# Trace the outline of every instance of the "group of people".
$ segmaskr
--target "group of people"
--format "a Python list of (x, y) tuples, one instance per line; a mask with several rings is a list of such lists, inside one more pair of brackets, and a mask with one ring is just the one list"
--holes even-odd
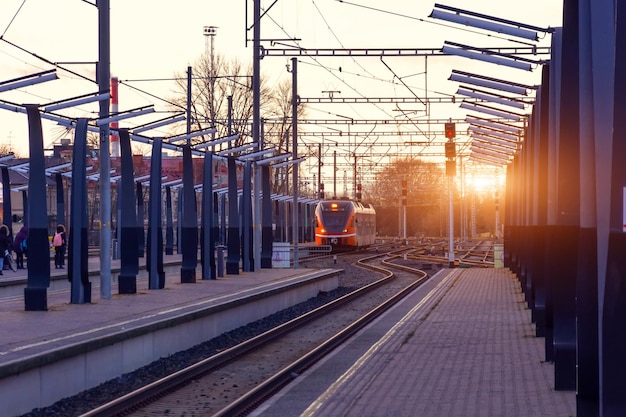
[[(8, 226), (4, 224), (0, 226), (0, 275), (3, 275), (4, 263), (6, 256), (13, 256), (11, 252), (14, 252), (17, 269), (25, 269), (24, 264), (24, 257), (27, 256), (28, 248), (28, 230), (26, 226), (22, 226), (12, 242), (10, 236)], [(64, 225), (59, 224), (52, 239), (52, 245), (55, 251), (54, 259), (55, 263), (55, 269), (63, 269), (65, 262), (65, 253), (67, 245), (66, 231)]]

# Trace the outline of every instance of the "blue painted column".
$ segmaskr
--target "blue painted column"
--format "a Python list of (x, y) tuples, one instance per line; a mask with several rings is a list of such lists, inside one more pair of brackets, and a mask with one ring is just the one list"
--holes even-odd
[(562, 65), (561, 55), (562, 39), (562, 29), (557, 27), (552, 36), (551, 54), (549, 117), (548, 152), (548, 172), (547, 189), (548, 197), (546, 224), (545, 285), (545, 324), (544, 328), (545, 352), (545, 361), (554, 362), (554, 319), (553, 315), (554, 291), (554, 278), (552, 272), (554, 260), (551, 245), (558, 245), (558, 242), (554, 240), (553, 233), (558, 233), (556, 229), (558, 220), (557, 189), (557, 170), (559, 135), (558, 127), (560, 115), (560, 100), (562, 85), (560, 76)]
[(526, 301), (529, 306), (532, 304), (533, 290), (532, 240), (532, 236), (534, 224), (534, 212), (533, 210), (535, 198), (534, 182), (532, 180), (533, 167), (535, 162), (533, 157), (535, 144), (535, 126), (537, 118), (537, 108), (533, 106), (533, 110), (528, 120), (528, 124), (524, 139), (524, 145), (520, 151), (524, 167), (524, 203), (525, 215), (523, 233), (522, 270), (521, 275), (517, 276), (520, 280), (522, 291), (524, 292)]
[(204, 157), (203, 174), (202, 204), (201, 223), (201, 230), (200, 234), (201, 238), (200, 244), (202, 271), (202, 279), (206, 280), (213, 279), (217, 279), (215, 252), (215, 235), (213, 230), (214, 224), (213, 174), (213, 156), (211, 152), (206, 152)]
[(514, 273), (516, 273), (517, 262), (516, 259), (517, 245), (516, 235), (518, 203), (517, 194), (519, 188), (518, 184), (516, 160), (514, 156), (513, 161), (507, 165), (507, 192), (506, 190), (507, 202), (506, 223), (504, 231), (505, 255), (505, 265)]
[(560, 97), (560, 115), (558, 143), (557, 186), (557, 222), (548, 234), (548, 257), (551, 261), (549, 273), (553, 305), (555, 390), (575, 390), (576, 386), (576, 284), (579, 271), (577, 261), (579, 245), (580, 219), (580, 144), (579, 121), (579, 19), (578, 0), (564, 0), (563, 6), (562, 70), (560, 76), (562, 87)]
[(264, 164), (261, 168), (261, 176), (262, 198), (261, 204), (262, 218), (262, 231), (261, 268), (272, 268), (273, 239), (272, 222), (272, 212), (270, 180), (270, 167)]
[(165, 245), (165, 255), (173, 255), (174, 240), (173, 225), (173, 211), (171, 190), (171, 186), (166, 186), (165, 190), (166, 192), (166, 222)]
[[(599, 415), (599, 371), (598, 258), (596, 200), (596, 142), (594, 123), (594, 67), (592, 49), (592, 29), (591, 16), (592, 0), (579, 0), (580, 18), (579, 58), (580, 66), (580, 109), (579, 114), (580, 126), (581, 180), (580, 188), (581, 206), (579, 243), (577, 263), (578, 273), (576, 288), (576, 368), (577, 372), (576, 403), (578, 417), (595, 417)], [(603, 42), (602, 50), (608, 46)]]
[[(593, 103), (607, 109), (610, 100), (613, 107), (612, 120), (606, 115), (600, 116), (595, 124), (612, 122), (610, 154), (603, 149), (607, 142), (603, 137), (596, 147), (597, 151), (602, 149), (602, 157), (610, 157), (610, 190), (606, 192), (606, 182), (598, 191), (597, 202), (602, 211), (598, 210), (598, 219), (603, 219), (609, 213), (609, 223), (598, 227), (598, 247), (606, 250), (606, 261), (598, 257), (599, 268), (605, 265), (604, 271), (600, 270), (599, 291), (600, 315), (601, 328), (600, 337), (600, 408), (602, 417), (614, 417), (626, 415), (626, 397), (623, 390), (626, 372), (626, 356), (623, 351), (626, 344), (626, 333), (624, 329), (624, 319), (626, 315), (626, 263), (623, 258), (626, 253), (626, 144), (624, 133), (626, 126), (626, 109), (623, 103), (623, 97), (626, 92), (626, 80), (624, 76), (626, 69), (626, 5), (620, 1), (616, 1), (615, 17), (616, 25), (614, 53), (614, 78), (613, 93), (607, 91), (608, 83), (603, 84), (598, 80), (600, 90)], [(599, 28), (607, 43), (594, 42), (594, 48), (607, 48), (607, 51), (598, 51), (598, 56), (604, 55), (606, 62), (602, 63), (594, 60), (599, 71), (598, 76), (610, 74), (603, 66), (611, 62), (609, 55), (611, 49), (610, 34)], [(610, 1), (602, 2), (606, 10), (595, 9), (599, 14), (594, 16), (608, 24), (607, 20), (598, 15), (610, 16)], [(608, 208), (602, 203), (609, 194), (610, 207)], [(606, 173), (599, 171), (600, 180), (606, 180)], [(604, 236), (607, 232), (608, 228), (608, 247)], [(598, 103), (604, 100), (604, 104)]]
[(272, 212), (273, 220), (276, 225), (276, 229), (271, 232), (274, 237), (274, 242), (284, 242), (283, 238), (282, 227), (283, 227), (282, 204), (278, 200), (274, 200), (272, 204)]
[(27, 192), (26, 190), (22, 190), (22, 203), (24, 216), (23, 219), (23, 224), (28, 228), (29, 223), (28, 220), (28, 197)]
[(183, 217), (183, 211), (184, 191), (182, 187), (179, 187), (177, 194), (177, 213), (176, 236), (176, 249), (178, 254), (183, 254), (182, 245), (182, 239)]
[(546, 308), (545, 304), (546, 292), (546, 282), (548, 278), (546, 270), (546, 236), (548, 201), (548, 185), (546, 179), (548, 175), (549, 117), (549, 111), (550, 73), (551, 65), (545, 64), (542, 70), (542, 81), (541, 86), (537, 93), (538, 101), (536, 105), (538, 116), (535, 141), (537, 141), (534, 157), (536, 161), (534, 172), (534, 182), (537, 195), (536, 210), (536, 225), (533, 240), (533, 283), (532, 306), (528, 306), (532, 309), (532, 317), (536, 330), (536, 336), (541, 337), (545, 336)]
[(505, 221), (503, 233), (504, 255), (503, 263), (506, 268), (512, 269), (512, 244), (513, 246), (511, 230), (513, 219), (512, 211), (513, 213), (513, 169), (511, 164), (506, 165), (506, 185), (505, 202), (506, 200), (505, 209)]
[(0, 170), (2, 174), (3, 194), (3, 216), (2, 223), (8, 227), (9, 232), (9, 236), (12, 241), (12, 207), (11, 198), (10, 181), (9, 172), (7, 167), (2, 167)]
[(294, 211), (293, 206), (293, 201), (288, 201), (283, 201), (283, 205), (285, 220), (284, 228), (285, 234), (285, 242), (289, 242), (294, 243), (293, 240), (294, 235), (293, 230), (293, 215)]
[(213, 197), (213, 218), (211, 232), (211, 236), (216, 245), (219, 241), (221, 245), (219, 225), (220, 225), (219, 220), (220, 222), (219, 215), (219, 200), (217, 192), (212, 192)]
[(250, 272), (254, 270), (253, 251), (253, 240), (252, 209), (251, 188), (252, 176), (251, 177), (252, 168), (251, 170), (252, 161), (246, 161), (244, 167), (242, 197), (242, 209), (241, 213), (242, 219), (242, 248), (243, 270), (245, 272)]
[(28, 187), (30, 202), (28, 213), (30, 224), (28, 241), (29, 245), (29, 251), (27, 277), (27, 284), (24, 290), (25, 311), (44, 311), (48, 310), (47, 301), (47, 289), (50, 284), (50, 253), (48, 237), (48, 226), (47, 211), (39, 209), (46, 206), (46, 187), (45, 164), (41, 118), (37, 105), (27, 103), (26, 108), (28, 118), (29, 134), (29, 154), (30, 170), (28, 182)]
[(137, 228), (138, 250), (138, 257), (144, 257), (145, 247), (144, 215), (144, 211), (143, 188), (141, 182), (136, 182), (137, 206)]
[[(147, 252), (146, 267), (149, 274), (149, 289), (163, 289), (165, 286), (165, 278), (163, 262), (162, 209), (161, 177), (162, 163), (162, 139), (154, 138), (152, 145), (152, 154), (151, 161), (148, 212)], [(168, 195), (169, 199), (168, 204), (170, 208), (170, 218), (171, 216), (171, 197), (169, 197), (169, 187), (167, 187)]]
[(532, 176), (534, 161), (532, 157), (535, 144), (532, 130), (534, 118), (532, 114), (524, 131), (523, 145), (519, 151), (520, 157), (520, 162), (522, 186), (522, 215), (520, 231), (520, 248), (519, 277), (523, 289), (527, 295), (532, 294), (532, 260), (530, 255), (532, 248), (532, 235), (533, 213), (532, 209), (534, 202), (535, 195), (534, 184), (532, 180)]
[(63, 184), (63, 179), (61, 173), (55, 173), (56, 193), (56, 223), (57, 225), (61, 224), (66, 225), (65, 202), (65, 192)]
[(279, 236), (278, 241), (283, 242), (288, 242), (287, 235), (288, 237), (287, 225), (288, 223), (286, 218), (287, 214), (287, 203), (283, 200), (277, 200), (277, 212), (279, 228), (278, 226), (276, 231), (281, 233), (277, 236)]
[(136, 206), (136, 197), (134, 183), (134, 175), (130, 137), (128, 129), (119, 129), (119, 137), (121, 161), (121, 179), (118, 185), (118, 198), (120, 202), (121, 212), (121, 216), (118, 220), (121, 229), (119, 240), (121, 266), (118, 280), (119, 294), (135, 294), (137, 291), (136, 281), (139, 268), (138, 256)]
[(117, 181), (115, 189), (115, 224), (114, 222), (115, 230), (115, 238), (118, 244), (116, 249), (114, 251), (112, 258), (115, 259), (120, 259), (120, 252), (121, 230), (121, 221), (122, 213), (121, 202), (122, 198), (121, 189), (121, 181)]
[[(71, 304), (91, 303), (91, 282), (89, 281), (88, 260), (87, 201), (86, 160), (87, 138), (87, 129), (88, 119), (80, 118), (77, 122), (73, 151), (70, 204), (71, 208), (70, 213), (68, 244), (68, 279), (71, 283)], [(30, 241), (30, 230), (29, 232), (29, 243)]]
[(227, 198), (226, 194), (222, 194), (220, 202), (220, 237), (219, 242), (223, 245), (227, 243), (226, 218), (226, 204)]
[(189, 145), (183, 145), (183, 187), (182, 222), (181, 241), (178, 243), (182, 250), (181, 283), (196, 283), (196, 271), (198, 255), (198, 231), (197, 204), (194, 185), (193, 163), (192, 159), (191, 148)]
[(235, 159), (232, 155), (227, 157), (228, 165), (228, 224), (226, 273), (235, 275), (239, 274), (240, 250), (241, 252), (240, 235), (237, 190), (237, 180)]

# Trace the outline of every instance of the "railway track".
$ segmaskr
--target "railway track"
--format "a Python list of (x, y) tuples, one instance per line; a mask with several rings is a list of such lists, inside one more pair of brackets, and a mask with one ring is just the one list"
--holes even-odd
[[(461, 244), (457, 247), (455, 256), (458, 266), (487, 267), (492, 267), (494, 262), (493, 255), (493, 241), (482, 240), (474, 242), (472, 241)], [(420, 246), (408, 254), (411, 259), (436, 264), (449, 264), (446, 245), (435, 245), (428, 243)]]
[(381, 276), (375, 281), (340, 298), (236, 346), (161, 379), (84, 414), (84, 417), (126, 415), (140, 416), (159, 414), (232, 416), (243, 415), (291, 381), (389, 308), (418, 286), (427, 280), (428, 276), (425, 272), (393, 262), (413, 248), (404, 248), (391, 252), (383, 252), (363, 257), (355, 263)]

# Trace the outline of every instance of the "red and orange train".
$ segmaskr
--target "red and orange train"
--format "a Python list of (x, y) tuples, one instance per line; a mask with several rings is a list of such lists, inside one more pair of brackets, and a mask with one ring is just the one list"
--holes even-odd
[(375, 242), (376, 232), (376, 211), (370, 204), (364, 204), (360, 202), (346, 199), (325, 200), (318, 203), (315, 212), (315, 239), (316, 245), (330, 245), (335, 250), (343, 250), (367, 247)]

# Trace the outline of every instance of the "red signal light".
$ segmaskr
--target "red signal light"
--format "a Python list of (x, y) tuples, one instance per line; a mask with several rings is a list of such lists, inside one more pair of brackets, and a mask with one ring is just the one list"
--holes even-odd
[(445, 128), (445, 136), (447, 139), (451, 139), (455, 138), (456, 134), (455, 123), (445, 123), (444, 130)]

